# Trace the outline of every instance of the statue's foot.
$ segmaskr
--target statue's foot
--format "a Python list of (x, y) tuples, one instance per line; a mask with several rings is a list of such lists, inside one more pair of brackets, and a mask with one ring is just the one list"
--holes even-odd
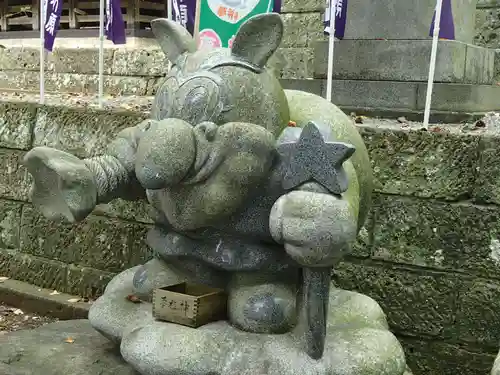
[(151, 305), (140, 301), (151, 301), (151, 295), (154, 288), (185, 281), (186, 276), (174, 268), (169, 268), (167, 264), (160, 259), (154, 258), (143, 265), (132, 268), (122, 272), (112, 279), (107, 286), (103, 295), (94, 302), (89, 312), (89, 319), (93, 327), (109, 339), (115, 342), (119, 343), (126, 327), (133, 329), (144, 322), (152, 319)]
[(159, 258), (153, 258), (136, 270), (133, 280), (133, 286), (134, 294), (145, 301), (151, 302), (153, 290), (157, 288), (175, 284), (182, 282), (188, 282), (199, 283), (201, 278), (203, 283), (211, 286), (224, 288), (226, 283), (226, 276), (219, 272), (194, 260), (183, 259), (181, 264), (168, 263)]
[(226, 375), (276, 375), (357, 375), (361, 374), (394, 375), (403, 375), (406, 369), (404, 353), (397, 339), (388, 331), (385, 316), (377, 303), (370, 298), (357, 293), (333, 289), (330, 300), (330, 309), (324, 355), (320, 360), (313, 360), (305, 353), (303, 343), (299, 337), (291, 333), (279, 335), (257, 334), (242, 332), (226, 322), (211, 323), (196, 329), (174, 324), (152, 320), (132, 330), (127, 330), (122, 340), (120, 348), (123, 358), (135, 368), (141, 375), (166, 374), (207, 375), (211, 374)]
[(129, 327), (132, 329), (137, 326), (140, 326), (143, 322), (152, 320), (151, 305), (143, 303), (134, 303), (126, 297), (134, 294), (132, 282), (134, 275), (140, 267), (138, 266), (122, 272), (113, 278), (106, 287), (104, 294), (93, 303), (89, 312), (89, 321), (94, 328), (113, 342), (120, 343), (125, 328)]
[(187, 280), (189, 276), (177, 269), (168, 265), (163, 260), (156, 258), (154, 258), (143, 265), (139, 267), (135, 273), (132, 281), (133, 291), (134, 295), (145, 301), (151, 302), (153, 289), (182, 282)]
[[(296, 323), (296, 291), (294, 286), (278, 283), (271, 280), (265, 284), (262, 280), (255, 280), (249, 273), (250, 278), (250, 282), (246, 282), (240, 278), (235, 282), (230, 283), (228, 299), (228, 309), (229, 319), (232, 325), (244, 331), (254, 333), (285, 333), (291, 330)], [(257, 283), (252, 283), (252, 280), (257, 281)]]
[[(224, 276), (214, 272), (210, 269), (204, 268), (195, 262), (184, 261), (186, 269), (169, 264), (158, 258), (154, 258), (144, 264), (124, 271), (112, 279), (105, 289), (104, 294), (93, 303), (89, 313), (89, 319), (93, 327), (111, 340), (119, 343), (126, 328), (132, 329), (152, 319), (151, 305), (145, 302), (151, 302), (152, 293), (154, 289), (187, 281), (195, 282), (200, 274), (206, 275), (207, 281), (211, 281), (218, 286), (225, 281)], [(132, 302), (130, 296), (139, 301)]]

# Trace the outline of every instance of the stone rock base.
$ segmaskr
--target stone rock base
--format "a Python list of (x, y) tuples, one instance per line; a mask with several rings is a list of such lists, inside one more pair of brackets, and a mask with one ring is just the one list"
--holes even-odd
[(139, 375), (121, 358), (118, 348), (92, 328), (87, 319), (62, 321), (46, 325), (33, 330), (19, 331), (0, 335), (0, 375), (135, 375)]
[[(118, 346), (105, 338), (92, 328), (88, 320), (81, 319), (77, 320), (62, 321), (46, 325), (33, 330), (20, 331), (0, 335), (0, 375), (140, 375), (120, 357)], [(153, 365), (163, 356), (158, 353), (149, 353)], [(363, 375), (379, 374), (393, 374), (390, 369), (385, 369), (388, 371), (363, 373)], [(290, 358), (290, 354), (282, 353), (282, 359)], [(409, 369), (403, 375), (412, 375)], [(143, 348), (147, 351), (147, 339)], [(192, 343), (192, 347), (197, 347), (196, 343)], [(238, 362), (238, 358), (234, 358), (234, 362)], [(297, 371), (301, 372), (300, 365)], [(274, 372), (266, 372), (267, 375)], [(357, 371), (352, 373), (358, 375)]]
[(327, 336), (323, 358), (317, 361), (310, 359), (304, 352), (299, 327), (293, 332), (281, 335), (252, 334), (240, 331), (223, 321), (211, 323), (195, 329), (165, 322), (156, 321), (152, 315), (151, 303), (134, 303), (126, 299), (127, 295), (133, 294), (132, 280), (138, 268), (134, 267), (119, 274), (109, 283), (104, 294), (92, 304), (89, 314), (89, 319), (93, 327), (119, 346), (122, 357), (143, 375), (257, 375), (404, 375), (406, 367), (404, 353), (396, 337), (389, 331), (385, 315), (380, 307), (373, 299), (361, 294), (333, 288), (330, 294), (330, 309), (327, 321)]

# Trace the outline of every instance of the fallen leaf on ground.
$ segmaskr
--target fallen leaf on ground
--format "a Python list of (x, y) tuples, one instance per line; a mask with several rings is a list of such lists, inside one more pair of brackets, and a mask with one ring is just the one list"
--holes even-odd
[(51, 295), (56, 295), (60, 294), (58, 291), (54, 290), (54, 291), (49, 294)]
[(363, 124), (363, 120), (367, 118), (368, 117), (362, 116), (358, 116), (354, 119), (355, 123), (359, 124)]
[(9, 279), (9, 277), (0, 277), (0, 282), (3, 282)]
[(73, 299), (69, 299), (68, 302), (72, 303), (76, 303), (80, 301), (82, 299), (78, 298), (71, 298)]
[(444, 131), (444, 129), (438, 126), (437, 126), (430, 128), (430, 131), (433, 132), (439, 133)]
[(142, 302), (139, 297), (138, 297), (135, 295), (131, 294), (126, 297), (126, 299), (134, 303), (140, 303)]
[(19, 309), (15, 309), (14, 311), (13, 309), (13, 313), (16, 315), (23, 315), (24, 313), (23, 311)]
[(69, 343), (73, 343), (74, 341), (74, 339), (70, 337), (69, 337), (65, 339), (64, 342)]

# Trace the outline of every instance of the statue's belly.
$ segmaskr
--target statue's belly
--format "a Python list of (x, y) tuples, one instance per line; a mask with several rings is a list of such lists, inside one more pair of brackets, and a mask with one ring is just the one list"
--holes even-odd
[[(245, 206), (239, 208), (233, 215), (221, 219), (189, 233), (189, 236), (204, 239), (217, 239), (224, 235), (228, 235), (232, 237), (236, 237), (244, 241), (274, 243), (270, 233), (269, 224), (269, 219), (271, 208), (278, 198), (284, 194), (276, 169), (269, 177), (265, 186), (261, 187), (261, 191), (249, 198), (245, 202)], [(156, 224), (170, 230), (175, 230), (175, 225), (170, 224), (164, 212), (165, 203), (162, 190), (148, 190), (147, 194), (149, 202), (152, 207), (154, 212), (153, 219)]]
[(277, 244), (272, 238), (269, 227), (269, 217), (271, 209), (274, 203), (283, 192), (279, 184), (274, 183), (275, 179), (271, 177), (268, 186), (263, 189), (264, 194), (258, 195), (248, 200), (245, 207), (230, 217), (198, 230), (178, 234), (161, 214), (162, 210), (161, 193), (152, 191), (148, 192), (149, 200), (154, 209), (161, 217), (155, 219), (157, 226), (151, 230), (148, 236), (148, 245), (159, 255), (163, 258), (180, 257), (189, 257), (201, 260), (217, 268), (234, 271), (266, 270), (273, 272), (287, 269), (295, 264), (288, 256), (281, 245)]

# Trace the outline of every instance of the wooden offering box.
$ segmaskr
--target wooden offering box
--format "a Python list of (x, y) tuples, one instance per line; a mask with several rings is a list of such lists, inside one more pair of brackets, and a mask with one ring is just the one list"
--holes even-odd
[(195, 328), (211, 322), (226, 318), (227, 300), (227, 296), (223, 290), (202, 285), (190, 283), (181, 283), (153, 290), (153, 316), (157, 319), (179, 324)]

